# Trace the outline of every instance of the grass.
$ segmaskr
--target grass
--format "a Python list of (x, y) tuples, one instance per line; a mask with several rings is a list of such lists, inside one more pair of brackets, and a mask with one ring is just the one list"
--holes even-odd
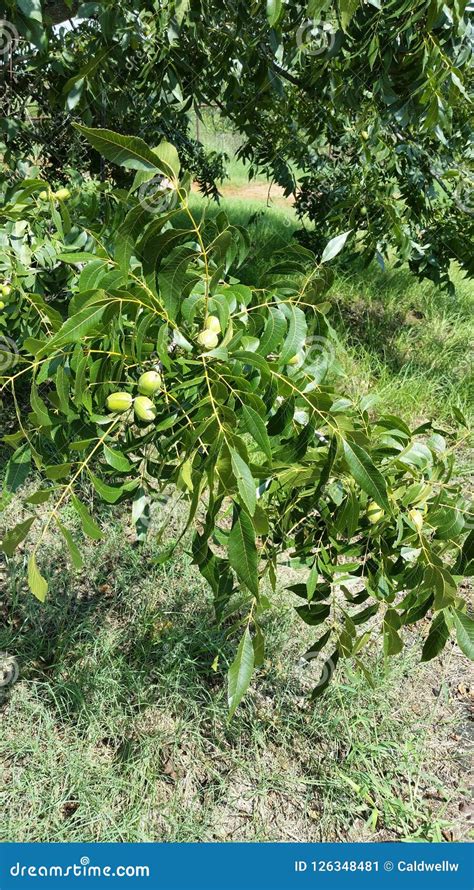
[[(45, 608), (26, 596), (21, 559), (11, 566), (8, 581), (11, 597), (0, 635), (0, 649), (17, 654), (22, 678), (9, 690), (2, 707), (0, 806), (3, 813), (0, 840), (33, 841), (140, 841), (397, 839), (402, 838), (442, 839), (442, 831), (453, 825), (465, 775), (459, 766), (446, 771), (446, 744), (441, 741), (454, 725), (456, 713), (446, 711), (447, 685), (440, 670), (437, 699), (419, 671), (417, 642), (386, 669), (374, 654), (370, 665), (374, 688), (349, 668), (316, 707), (309, 707), (304, 694), (316, 670), (300, 668), (298, 660), (306, 641), (289, 602), (283, 598), (267, 621), (268, 659), (233, 721), (227, 722), (224, 673), (230, 649), (223, 632), (213, 628), (210, 595), (184, 553), (169, 566), (155, 566), (153, 542), (138, 550), (128, 538), (127, 525), (109, 518), (107, 541), (87, 547), (87, 571), (71, 578), (59, 541), (50, 538), (47, 557), (53, 590)], [(216, 654), (220, 656), (217, 672), (212, 667)], [(445, 667), (449, 671), (452, 654), (446, 656)]]
[(473, 294), (464, 280), (454, 271), (457, 288), (455, 298), (439, 290), (428, 282), (419, 283), (405, 270), (371, 270), (366, 275), (356, 274), (338, 277), (332, 291), (337, 326), (342, 338), (346, 372), (359, 388), (374, 389), (380, 397), (380, 403), (388, 407), (392, 413), (400, 413), (410, 420), (435, 419), (442, 422), (451, 418), (454, 405), (469, 415), (472, 410), (472, 391), (470, 376), (474, 355), (472, 349), (472, 326)]
[[(313, 708), (305, 696), (317, 668), (301, 669), (298, 658), (309, 639), (286, 596), (280, 595), (267, 621), (267, 660), (232, 722), (226, 720), (225, 669), (232, 650), (224, 633), (213, 626), (210, 593), (182, 550), (170, 565), (156, 566), (152, 529), (145, 547), (136, 547), (126, 517), (103, 514), (107, 540), (86, 548), (86, 571), (72, 576), (59, 541), (48, 538), (48, 574), (52, 589), (47, 605), (41, 607), (26, 592), (23, 552), (5, 568), (0, 604), (0, 650), (17, 656), (21, 678), (1, 698), (0, 841), (238, 841), (454, 839), (467, 837), (468, 827), (458, 816), (468, 777), (460, 726), (464, 711), (455, 689), (468, 683), (468, 667), (456, 650), (448, 648), (441, 660), (420, 667), (420, 640), (415, 634), (402, 654), (385, 666), (375, 651), (370, 658), (373, 689), (363, 676), (346, 667)], [(472, 295), (460, 278), (454, 299), (412, 278), (405, 270), (338, 272), (329, 296), (340, 341), (339, 357), (348, 391), (377, 391), (384, 406), (414, 422), (430, 416), (451, 424), (454, 405), (469, 411), (468, 381)], [(246, 226), (253, 244), (243, 278), (251, 284), (272, 252), (290, 243), (297, 222), (291, 206), (266, 206), (243, 196), (221, 202), (233, 222)], [(192, 195), (193, 209), (202, 209), (202, 198)], [(74, 528), (75, 516), (65, 513), (69, 526)]]

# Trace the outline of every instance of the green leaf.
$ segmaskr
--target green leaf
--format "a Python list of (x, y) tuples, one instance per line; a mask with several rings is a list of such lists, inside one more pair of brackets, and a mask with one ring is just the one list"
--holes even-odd
[(103, 450), (105, 459), (110, 466), (120, 472), (128, 473), (133, 469), (132, 465), (124, 455), (116, 449), (112, 449), (104, 443)]
[[(448, 606), (454, 604), (457, 591), (456, 582), (448, 570), (443, 567), (435, 565), (429, 565), (426, 569), (424, 575), (424, 581), (428, 588), (434, 588), (435, 594), (433, 608), (436, 611), (443, 609)], [(425, 542), (425, 552), (430, 559), (430, 552)], [(434, 558), (432, 553), (431, 558)]]
[(456, 609), (452, 614), (456, 630), (457, 640), (459, 646), (462, 651), (469, 659), (474, 660), (474, 620), (464, 613)]
[(159, 288), (164, 304), (169, 316), (174, 320), (177, 315), (178, 309), (187, 285), (187, 269), (192, 260), (195, 258), (195, 249), (183, 246), (173, 251), (170, 258), (162, 265), (158, 276)]
[(123, 494), (125, 490), (124, 486), (112, 486), (100, 479), (91, 472), (90, 475), (94, 487), (102, 499), (108, 503), (116, 503)]
[(115, 250), (115, 259), (121, 271), (125, 273), (128, 271), (130, 260), (135, 248), (135, 242), (138, 236), (142, 231), (149, 215), (146, 207), (139, 204), (130, 210), (120, 226), (116, 231)]
[(454, 574), (463, 574), (470, 577), (474, 572), (474, 529), (472, 529), (464, 542), (461, 550), (458, 556), (454, 570)]
[(72, 494), (71, 499), (73, 505), (81, 521), (82, 529), (85, 535), (94, 540), (100, 540), (104, 538), (104, 535), (99, 527), (89, 513), (89, 512), (83, 503), (78, 499), (76, 495)]
[(40, 352), (49, 351), (66, 344), (80, 342), (84, 336), (97, 326), (101, 319), (108, 304), (102, 304), (85, 307), (70, 318), (66, 320), (58, 332), (47, 344)]
[(292, 305), (285, 307), (285, 314), (289, 319), (289, 327), (287, 336), (283, 345), (280, 357), (280, 363), (285, 364), (301, 351), (307, 334), (307, 325), (305, 313), (299, 308)]
[(266, 356), (273, 352), (279, 345), (286, 331), (287, 327), (286, 319), (281, 311), (271, 305), (263, 333), (261, 337), (259, 346), (257, 348), (257, 353)]
[(256, 503), (256, 485), (248, 466), (235, 449), (231, 448), (230, 450), (232, 470), (236, 479), (239, 493), (251, 516), (255, 513)]
[(339, 0), (342, 27), (344, 31), (347, 31), (349, 25), (359, 5), (360, 0)]
[(264, 536), (269, 533), (269, 524), (267, 512), (262, 508), (257, 501), (256, 509), (252, 518), (253, 524), (257, 535)]
[(421, 620), (432, 606), (434, 598), (433, 593), (426, 594), (426, 591), (423, 599), (412, 607), (402, 616), (404, 625), (416, 623)]
[(188, 13), (190, 5), (190, 0), (177, 0), (175, 10), (175, 14), (178, 25), (181, 25), (184, 18)]
[(464, 527), (464, 518), (461, 510), (453, 506), (444, 506), (440, 508), (430, 512), (429, 520), (430, 526), (436, 527), (437, 533), (436, 537), (439, 539), (457, 541)]
[(316, 687), (312, 690), (310, 698), (311, 702), (315, 700), (324, 693), (332, 679), (340, 656), (338, 650), (335, 650), (332, 654), (326, 661), (323, 666), (319, 681)]
[(259, 585), (258, 580), (258, 556), (255, 539), (255, 532), (251, 520), (245, 511), (237, 507), (234, 514), (234, 522), (228, 538), (228, 554), (230, 564), (239, 579), (250, 591), (254, 596), (258, 596)]
[(71, 534), (67, 528), (66, 528), (56, 516), (56, 523), (66, 542), (71, 558), (74, 567), (79, 570), (83, 568), (84, 563), (82, 557), (76, 544), (73, 539)]
[(27, 478), (31, 469), (31, 451), (28, 445), (24, 445), (19, 447), (8, 461), (5, 482), (5, 487), (10, 491), (14, 493), (23, 485)]
[(143, 488), (139, 487), (135, 494), (132, 504), (132, 521), (135, 526), (138, 541), (145, 541), (148, 533), (150, 518), (150, 509), (151, 499), (145, 492)]
[(25, 539), (32, 525), (35, 521), (36, 517), (31, 517), (26, 520), (16, 525), (11, 529), (7, 531), (2, 540), (0, 540), (0, 551), (3, 551), (7, 556), (12, 557), (19, 544)]
[(352, 229), (351, 229), (346, 232), (333, 238), (326, 244), (321, 259), (321, 263), (327, 263), (340, 253), (343, 248)]
[(75, 80), (67, 96), (66, 103), (68, 110), (71, 111), (78, 105), (81, 99), (83, 93), (85, 78), (82, 77)]
[(180, 162), (177, 150), (174, 145), (166, 141), (162, 141), (153, 151), (166, 166), (171, 169), (177, 179), (180, 171)]
[(302, 658), (308, 661), (312, 660), (322, 650), (329, 639), (333, 630), (331, 628), (323, 634), (304, 654)]
[(376, 602), (357, 613), (351, 616), (352, 622), (356, 625), (363, 624), (376, 614), (379, 608), (379, 604), (380, 603)]
[(260, 667), (263, 665), (265, 658), (265, 642), (262, 630), (258, 624), (255, 624), (255, 631), (252, 643), (254, 651), (254, 667)]
[(51, 480), (56, 481), (68, 477), (70, 473), (71, 469), (71, 463), (65, 463), (63, 464), (53, 465), (45, 467), (44, 470), (46, 477)]
[(383, 622), (383, 636), (384, 654), (387, 656), (392, 656), (400, 653), (403, 648), (403, 641), (398, 633), (401, 623), (400, 615), (393, 609), (388, 609), (385, 614)]
[(242, 405), (242, 416), (245, 430), (249, 433), (257, 444), (271, 463), (272, 460), (272, 453), (270, 441), (265, 423), (261, 416), (254, 409), (246, 405)]
[(45, 601), (46, 596), (48, 589), (48, 585), (46, 579), (41, 574), (37, 566), (35, 554), (33, 552), (28, 561), (28, 571), (27, 569), (29, 587), (34, 596), (41, 602)]
[(330, 605), (322, 604), (314, 604), (312, 603), (307, 605), (296, 607), (296, 611), (305, 623), (311, 626), (316, 626), (322, 623), (330, 614), (331, 609)]
[(51, 426), (52, 422), (49, 416), (47, 407), (38, 394), (36, 387), (33, 384), (30, 391), (30, 403), (34, 413), (40, 426), (47, 427)]
[[(78, 291), (89, 296), (88, 291), (96, 291), (96, 294), (91, 299), (86, 301), (92, 305), (95, 303), (99, 303), (105, 298), (105, 289), (113, 286), (117, 287), (125, 283), (123, 273), (118, 269), (111, 269), (111, 259), (102, 257), (91, 260), (81, 271), (78, 282)], [(74, 314), (75, 308), (69, 314)], [(79, 303), (81, 308), (83, 303)]]
[(274, 27), (277, 23), (280, 17), (283, 7), (282, 0), (267, 0), (266, 5), (267, 17), (270, 27)]
[(163, 172), (167, 177), (174, 178), (173, 169), (159, 157), (157, 153), (148, 147), (144, 141), (139, 137), (124, 136), (106, 129), (91, 128), (75, 123), (74, 125), (88, 140), (99, 153), (110, 161), (127, 169)]
[(39, 505), (45, 503), (50, 497), (53, 494), (54, 488), (50, 487), (52, 488), (40, 489), (33, 493), (29, 496), (24, 499), (24, 503), (27, 504)]
[[(3, 371), (8, 368), (17, 361), (18, 352), (13, 342), (2, 337), (0, 340), (0, 376), (3, 380), (4, 376)], [(3, 321), (2, 323), (2, 331), (3, 329)]]
[(40, 23), (42, 22), (42, 11), (41, 4), (40, 0), (17, 0), (17, 4), (19, 8), (24, 14), (27, 18)]
[(254, 649), (251, 636), (248, 627), (247, 627), (239, 644), (235, 658), (228, 671), (228, 694), (229, 718), (233, 716), (237, 707), (248, 689), (254, 668)]
[(344, 452), (348, 467), (351, 474), (362, 490), (366, 492), (379, 506), (388, 511), (390, 510), (385, 480), (379, 470), (375, 467), (366, 451), (361, 447), (354, 443), (350, 444), (344, 440), (343, 444)]
[(42, 7), (41, 0), (17, 0), (17, 4), (19, 8), (25, 16), (25, 20), (20, 22), (17, 18), (17, 23), (20, 27), (22, 37), (26, 37), (28, 41), (36, 46), (39, 50), (44, 51), (47, 47), (47, 42), (46, 31), (43, 27), (42, 20)]
[(239, 350), (232, 354), (237, 361), (241, 361), (245, 365), (249, 365), (258, 369), (262, 373), (262, 377), (270, 377), (270, 369), (267, 361), (262, 356), (250, 351), (244, 350)]
[(444, 613), (441, 610), (434, 618), (431, 624), (429, 633), (424, 643), (422, 651), (421, 661), (424, 662), (428, 661), (435, 657), (441, 652), (445, 645), (449, 636), (449, 631), (444, 617)]
[(293, 396), (291, 396), (280, 404), (274, 415), (272, 415), (268, 423), (268, 434), (271, 436), (275, 436), (282, 433), (293, 418), (295, 407), (295, 400)]
[(68, 417), (70, 416), (71, 412), (69, 403), (70, 385), (70, 381), (63, 365), (57, 367), (56, 376), (56, 388), (62, 412)]

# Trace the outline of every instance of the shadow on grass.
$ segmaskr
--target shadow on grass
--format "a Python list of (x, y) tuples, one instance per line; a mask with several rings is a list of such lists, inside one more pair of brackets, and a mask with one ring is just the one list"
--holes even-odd
[[(229, 628), (215, 625), (211, 592), (184, 555), (167, 566), (154, 566), (152, 549), (147, 545), (139, 549), (123, 542), (123, 529), (102, 545), (87, 547), (87, 573), (72, 576), (55, 546), (50, 549), (43, 567), (50, 580), (51, 589), (46, 604), (38, 604), (25, 589), (23, 566), (13, 563), (8, 584), (11, 594), (4, 602), (4, 621), (0, 631), (0, 650), (15, 656), (20, 667), (20, 679), (32, 685), (35, 695), (62, 724), (68, 723), (81, 735), (96, 734), (123, 759), (133, 755), (134, 746), (129, 743), (128, 724), (154, 706), (186, 721), (214, 720), (217, 712), (228, 741), (240, 739), (256, 706), (251, 700), (241, 709), (239, 720), (226, 727), (226, 670), (233, 657), (238, 628), (229, 635)], [(287, 678), (270, 668), (263, 678), (266, 694), (276, 701), (293, 699), (298, 692)], [(277, 614), (269, 618), (272, 644), (276, 651), (284, 635), (285, 621)]]
[[(472, 335), (470, 298), (461, 281), (457, 296), (453, 297), (426, 282), (419, 283), (410, 272), (402, 269), (382, 271), (371, 267), (363, 277), (360, 271), (337, 279), (332, 291), (335, 308), (333, 322), (345, 343), (361, 363), (377, 376), (381, 374), (387, 379), (387, 373), (393, 380), (418, 386), (421, 380), (425, 380), (434, 396), (430, 408), (439, 412), (445, 411), (450, 401), (463, 400), (467, 409), (470, 402), (468, 379), (470, 351), (472, 357)], [(423, 411), (423, 396), (418, 396), (419, 410)], [(364, 352), (360, 355), (356, 352), (360, 346)]]
[[(110, 584), (100, 583), (101, 570), (100, 563), (95, 567), (96, 578), (75, 577), (75, 581), (68, 587), (68, 574), (56, 570), (47, 604), (37, 604), (18, 582), (18, 575), (13, 584), (21, 591), (13, 596), (7, 619), (0, 632), (0, 650), (14, 653), (21, 666), (21, 674), (24, 678), (55, 687), (55, 702), (63, 716), (74, 717), (83, 709), (99, 680), (104, 661), (112, 657), (120, 666), (121, 675), (115, 677), (116, 683), (126, 691), (132, 682), (138, 705), (152, 699), (156, 692), (153, 688), (157, 678), (179, 669), (184, 691), (191, 684), (214, 685), (216, 674), (209, 668), (217, 649), (225, 648), (225, 634), (214, 626), (211, 602), (195, 603), (192, 613), (183, 609), (183, 598), (178, 591), (167, 591), (166, 610), (161, 609), (157, 603), (144, 601), (143, 592), (137, 588), (148, 578), (153, 564), (147, 561), (143, 566), (143, 573), (133, 572), (134, 592), (121, 588), (112, 591)], [(128, 557), (136, 558), (137, 552), (126, 547), (115, 565), (117, 574), (123, 569)], [(161, 579), (155, 572), (156, 584), (164, 595), (166, 589), (166, 574)], [(134, 704), (131, 699), (128, 703), (133, 710)]]
[[(152, 548), (124, 544), (123, 527), (111, 530), (111, 540), (87, 549), (88, 572), (71, 577), (63, 556), (52, 546), (43, 565), (52, 585), (46, 604), (37, 603), (25, 589), (23, 568), (19, 562), (13, 565), (9, 581), (10, 595), (4, 600), (4, 620), (0, 629), (0, 649), (18, 659), (21, 680), (66, 734), (72, 729), (77, 737), (91, 741), (111, 753), (121, 769), (138, 757), (141, 733), (135, 727), (144, 720), (159, 720), (166, 714), (174, 724), (202, 733), (203, 737), (238, 751), (242, 744), (250, 743), (257, 715), (268, 740), (282, 731), (273, 727), (275, 716), (303, 730), (304, 716), (295, 706), (304, 694), (298, 672), (281, 666), (282, 653), (288, 642), (292, 608), (270, 612), (267, 619), (269, 661), (258, 677), (255, 691), (244, 700), (234, 721), (227, 722), (227, 668), (234, 655), (240, 628), (216, 627), (211, 593), (185, 555), (181, 555), (168, 565), (154, 566)], [(302, 641), (296, 648), (300, 653), (305, 647)]]

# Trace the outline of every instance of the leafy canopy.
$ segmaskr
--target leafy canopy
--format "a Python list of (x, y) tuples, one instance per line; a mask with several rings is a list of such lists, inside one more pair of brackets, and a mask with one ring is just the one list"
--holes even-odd
[[(465, 420), (459, 413), (460, 433), (426, 423), (413, 430), (388, 411), (375, 415), (371, 398), (350, 399), (338, 388), (335, 334), (330, 323), (331, 263), (346, 241), (337, 236), (325, 248), (322, 262), (298, 244), (274, 256), (252, 288), (238, 282), (249, 246), (246, 231), (230, 224), (224, 213), (195, 220), (189, 208), (190, 175), (182, 172), (178, 152), (168, 141), (153, 148), (143, 140), (102, 129), (79, 127), (80, 137), (135, 177), (129, 192), (109, 185), (53, 193), (43, 179), (20, 180), (5, 190), (1, 214), (5, 232), (0, 258), (8, 290), (0, 317), (2, 344), (0, 383), (5, 408), (17, 421), (3, 441), (12, 449), (2, 495), (6, 504), (33, 472), (41, 477), (40, 487), (23, 499), (25, 519), (4, 534), (1, 547), (9, 558), (29, 534), (28, 580), (32, 593), (43, 602), (48, 592), (48, 571), (42, 563), (42, 543), (50, 528), (61, 534), (74, 569), (82, 569), (80, 535), (97, 540), (104, 534), (92, 504), (130, 502), (139, 540), (146, 534), (151, 503), (166, 494), (186, 504), (187, 518), (179, 539), (163, 547), (156, 559), (165, 561), (189, 530), (192, 558), (212, 590), (217, 620), (242, 636), (229, 671), (229, 709), (234, 711), (264, 658), (265, 617), (282, 563), (301, 570), (301, 580), (288, 590), (300, 618), (315, 630), (315, 642), (304, 657), (326, 659), (314, 697), (325, 690), (339, 659), (350, 658), (364, 671), (364, 652), (380, 634), (387, 657), (401, 651), (405, 629), (431, 615), (431, 624), (420, 656), (425, 660), (438, 655), (453, 630), (465, 654), (473, 656), (473, 627), (458, 585), (473, 568), (472, 518), (453, 475), (456, 450), (466, 438)], [(81, 532), (64, 520), (61, 508), (70, 503)]]
[(296, 191), (298, 212), (316, 221), (316, 234), (311, 245), (319, 257), (325, 243), (336, 233), (351, 231), (348, 249), (368, 263), (376, 257), (382, 264), (392, 252), (418, 274), (449, 286), (449, 264), (455, 259), (472, 275), (473, 195), (470, 77), (472, 27), (464, 0), (306, 0), (167, 0), (106, 0), (102, 2), (71, 3), (6, 0), (7, 17), (20, 37), (12, 43), (11, 66), (2, 66), (8, 114), (2, 125), (7, 161), (15, 171), (27, 152), (63, 171), (68, 164), (100, 167), (97, 155), (89, 159), (80, 139), (71, 140), (70, 120), (143, 136), (152, 145), (163, 137), (175, 143), (186, 166), (194, 172), (207, 194), (215, 191), (215, 179), (223, 174), (222, 157), (206, 151), (190, 134), (188, 112), (212, 104), (245, 136), (240, 154), (256, 169), (264, 169), (289, 192)]

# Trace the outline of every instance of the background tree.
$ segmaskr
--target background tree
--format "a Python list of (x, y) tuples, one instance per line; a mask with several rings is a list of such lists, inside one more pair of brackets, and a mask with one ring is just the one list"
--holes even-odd
[(469, 171), (469, 66), (472, 50), (472, 31), (463, 2), (353, 0), (296, 2), (276, 0), (206, 2), (199, 0), (49, 4), (33, 0), (6, 3), (6, 16), (20, 37), (11, 41), (9, 63), (2, 66), (6, 85), (3, 94), (10, 116), (3, 123), (7, 163), (15, 169), (20, 159), (31, 153), (56, 167), (91, 162), (71, 131), (71, 120), (141, 135), (156, 145), (162, 137), (171, 139), (205, 191), (215, 194), (215, 180), (222, 175), (222, 160), (190, 136), (188, 112), (202, 104), (215, 104), (245, 137), (240, 153), (256, 169), (263, 169), (289, 192), (296, 191), (298, 211), (317, 222), (313, 246), (319, 256), (330, 235), (351, 230), (349, 246), (368, 263), (376, 256), (382, 263), (392, 250), (419, 275), (448, 285), (449, 262), (456, 260), (472, 274), (472, 175)]

